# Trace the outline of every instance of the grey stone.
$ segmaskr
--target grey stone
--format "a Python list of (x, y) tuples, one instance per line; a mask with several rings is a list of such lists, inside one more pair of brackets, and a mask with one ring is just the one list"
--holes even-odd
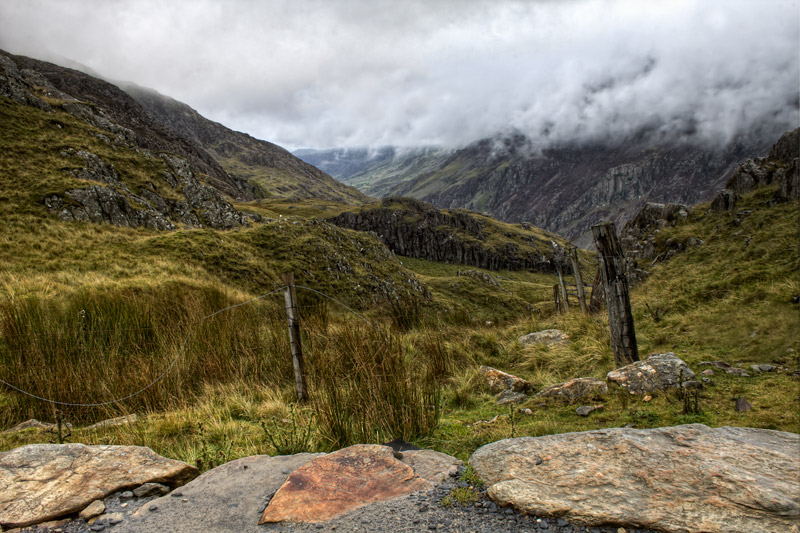
[(740, 377), (749, 377), (750, 375), (747, 371), (741, 368), (735, 367), (730, 367), (725, 369), (725, 373)]
[(516, 392), (512, 390), (505, 390), (498, 394), (496, 401), (496, 405), (519, 404), (525, 402), (529, 397), (525, 394), (520, 392)]
[(167, 494), (169, 491), (169, 487), (158, 483), (146, 483), (133, 490), (133, 494), (138, 498), (144, 498), (154, 496), (161, 496)]
[(639, 361), (608, 373), (606, 378), (632, 394), (648, 393), (671, 388), (679, 388), (682, 381), (694, 379), (695, 375), (686, 363), (670, 352), (662, 354), (654, 354), (644, 361)]
[(524, 346), (540, 344), (549, 346), (556, 345), (562, 345), (567, 343), (569, 339), (569, 335), (556, 329), (549, 329), (527, 334), (518, 338), (518, 342)]
[(536, 396), (553, 397), (563, 399), (572, 402), (585, 398), (603, 396), (607, 394), (608, 390), (606, 382), (590, 377), (584, 377), (582, 378), (575, 378), (566, 382), (549, 386), (540, 391)]
[(566, 434), (501, 440), (478, 449), (469, 462), (487, 485), (487, 493), (493, 501), (533, 515), (556, 515), (580, 526), (601, 526), (611, 523), (634, 528), (647, 528), (668, 531), (748, 533), (754, 531), (792, 531), (800, 517), (800, 435), (770, 430), (732, 427), (712, 428), (698, 424), (644, 430), (617, 428)]
[(735, 409), (738, 412), (742, 412), (747, 411), (752, 409), (752, 406), (747, 399), (743, 397), (736, 398)]
[(576, 409), (576, 413), (580, 416), (586, 417), (587, 416), (596, 410), (598, 410), (598, 406), (581, 406)]

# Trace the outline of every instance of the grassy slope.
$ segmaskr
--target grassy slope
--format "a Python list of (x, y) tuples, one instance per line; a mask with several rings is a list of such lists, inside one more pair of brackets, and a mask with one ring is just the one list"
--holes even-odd
[[(739, 378), (718, 373), (700, 401), (702, 414), (683, 415), (682, 402), (670, 394), (659, 394), (650, 402), (623, 395), (610, 395), (603, 411), (586, 418), (576, 417), (573, 406), (535, 400), (528, 404), (535, 416), (509, 415), (509, 408), (497, 407), (476, 377), (477, 365), (487, 364), (521, 375), (542, 387), (578, 375), (604, 376), (613, 367), (605, 316), (554, 315), (550, 298), (554, 277), (524, 273), (482, 272), (500, 282), (500, 288), (479, 277), (457, 275), (459, 267), (390, 256), (373, 238), (308, 220), (341, 209), (328, 201), (299, 204), (268, 201), (242, 207), (276, 219), (271, 223), (245, 230), (224, 232), (205, 230), (163, 232), (60, 221), (48, 213), (40, 201), (47, 194), (86, 184), (62, 172), (81, 163), (59, 154), (65, 147), (86, 148), (112, 163), (128, 183), (157, 178), (162, 162), (107, 145), (92, 135), (94, 129), (64, 113), (48, 114), (0, 101), (4, 129), (0, 133), (4, 156), (0, 161), (0, 256), (0, 298), (4, 305), (17, 305), (32, 298), (59, 309), (68, 321), (84, 298), (126, 301), (135, 306), (148, 301), (160, 302), (162, 309), (147, 319), (172, 327), (171, 307), (183, 309), (173, 327), (182, 328), (187, 311), (206, 312), (274, 289), (283, 271), (292, 269), (303, 282), (386, 316), (385, 305), (376, 304), (369, 280), (392, 280), (396, 287), (407, 287), (413, 275), (431, 289), (431, 303), (422, 308), (422, 326), (402, 335), (398, 342), (410, 363), (438, 357), (447, 364), (441, 423), (434, 432), (416, 437), (417, 443), (465, 457), (479, 445), (511, 435), (533, 435), (631, 424), (647, 427), (697, 421), (713, 425), (741, 425), (798, 431), (798, 381), (788, 374), (775, 373)], [(698, 207), (687, 224), (664, 230), (659, 239), (699, 236), (705, 243), (656, 266), (649, 280), (633, 290), (633, 305), (641, 354), (674, 350), (696, 370), (701, 360), (722, 360), (748, 367), (749, 363), (770, 362), (797, 369), (798, 314), (790, 298), (798, 293), (797, 202), (766, 208), (769, 189), (747, 196), (737, 210), (752, 210), (737, 226), (735, 214), (707, 215)], [(140, 421), (132, 426), (97, 430), (75, 429), (71, 441), (142, 444), (168, 456), (211, 464), (249, 454), (279, 452), (260, 422), (291, 418), (291, 375), (283, 368), (277, 381), (259, 381), (241, 374), (235, 349), (239, 333), (234, 320), (228, 329), (208, 332), (209, 343), (224, 333), (232, 345), (216, 353), (214, 379), (195, 383), (189, 396), (171, 400), (170, 409), (139, 408)], [(521, 334), (556, 326), (572, 335), (570, 346), (560, 348), (522, 348), (515, 340)], [(0, 435), (0, 449), (53, 439), (53, 435), (39, 429)], [(6, 427), (27, 417), (14, 395), (0, 390), (0, 417)], [(732, 399), (744, 395), (755, 406), (751, 412), (736, 413)], [(297, 448), (318, 449), (326, 442), (314, 431), (310, 442)], [(289, 440), (292, 434), (268, 424), (270, 433)], [(309, 407), (296, 412), (301, 424), (310, 423)], [(256, 325), (260, 320), (256, 309), (241, 319)], [(495, 422), (475, 427), (468, 424), (497, 415)], [(323, 335), (311, 344), (326, 345), (335, 336)], [(130, 405), (107, 412), (109, 417), (131, 409)], [(248, 365), (259, 355), (247, 353)], [(80, 413), (65, 413), (76, 421)], [(270, 334), (266, 327), (257, 336)]]

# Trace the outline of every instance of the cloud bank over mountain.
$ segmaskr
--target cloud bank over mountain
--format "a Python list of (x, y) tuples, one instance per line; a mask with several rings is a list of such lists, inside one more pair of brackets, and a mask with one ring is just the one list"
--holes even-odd
[(279, 0), (269, 2), (201, 0), (167, 2), (123, 0), (106, 1), (6, 0), (0, 3), (0, 48), (45, 59), (61, 56), (86, 65), (108, 78), (133, 81), (188, 103), (203, 114), (231, 127), (288, 147), (461, 145), (503, 131), (518, 130), (538, 142), (620, 138), (645, 130), (657, 138), (691, 137), (720, 144), (767, 121), (779, 130), (798, 126), (800, 63), (800, 9), (798, 0), (682, 0), (643, 2), (639, 0), (533, 1), (408, 0), (401, 2), (352, 0), (338, 2)]

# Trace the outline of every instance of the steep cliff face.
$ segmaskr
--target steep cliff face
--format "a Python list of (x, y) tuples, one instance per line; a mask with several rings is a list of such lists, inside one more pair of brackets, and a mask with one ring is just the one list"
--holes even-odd
[(368, 197), (356, 189), (340, 183), (324, 172), (296, 157), (286, 150), (272, 143), (256, 139), (246, 134), (234, 131), (218, 123), (206, 119), (189, 106), (152, 90), (127, 83), (121, 85), (143, 108), (170, 128), (203, 148), (231, 174), (241, 181), (254, 185), (261, 195), (296, 200), (316, 198), (350, 204), (357, 204), (369, 201)]
[(529, 270), (543, 272), (555, 272), (558, 267), (571, 271), (564, 253), (566, 243), (560, 238), (527, 225), (519, 226), (508, 225), (475, 213), (440, 210), (429, 204), (408, 198), (387, 198), (378, 205), (366, 206), (357, 212), (345, 212), (327, 221), (338, 226), (363, 231), (374, 232), (395, 254), (455, 264), (468, 265), (491, 270)]

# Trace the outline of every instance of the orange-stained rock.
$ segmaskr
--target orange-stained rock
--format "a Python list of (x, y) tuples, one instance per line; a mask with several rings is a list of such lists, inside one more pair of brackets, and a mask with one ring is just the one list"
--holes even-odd
[(417, 475), (412, 468), (395, 458), (391, 449), (380, 445), (355, 445), (312, 460), (293, 472), (276, 493), (262, 515), (259, 523), (288, 521), (309, 522), (321, 522), (368, 504), (391, 499), (418, 491), (430, 489), (433, 485)]

